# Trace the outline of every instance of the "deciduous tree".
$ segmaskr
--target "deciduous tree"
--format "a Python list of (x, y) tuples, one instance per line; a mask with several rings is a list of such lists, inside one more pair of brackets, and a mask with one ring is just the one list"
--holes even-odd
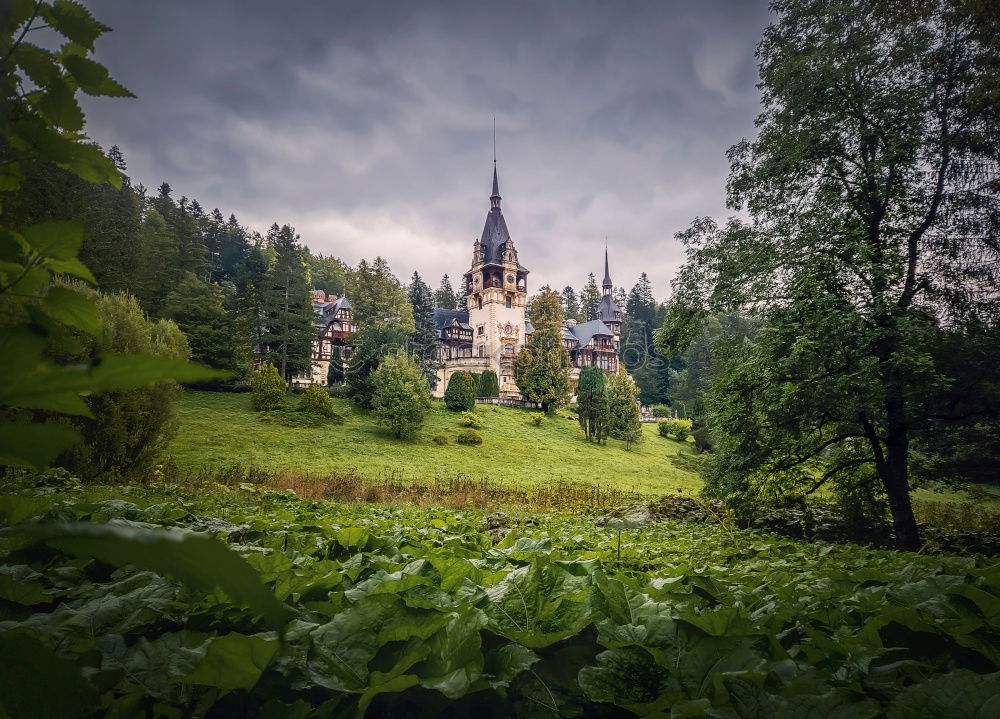
[(571, 366), (571, 358), (562, 343), (562, 308), (558, 293), (546, 288), (532, 302), (532, 322), (534, 331), (517, 355), (514, 364), (515, 380), (519, 389), (527, 400), (540, 403), (546, 411), (557, 408), (566, 402), (570, 393), (569, 371)]

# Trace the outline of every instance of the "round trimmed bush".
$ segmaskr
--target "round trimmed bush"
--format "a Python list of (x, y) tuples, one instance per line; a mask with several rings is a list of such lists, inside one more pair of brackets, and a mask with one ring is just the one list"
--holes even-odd
[(441, 433), (434, 436), (432, 440), (436, 445), (442, 446), (450, 444), (450, 439), (448, 435), (444, 433)]
[(254, 376), (252, 382), (252, 395), (251, 399), (252, 407), (255, 411), (267, 411), (284, 408), (286, 401), (286, 395), (287, 387), (277, 370), (272, 364), (267, 363)]
[(467, 428), (459, 432), (456, 437), (456, 441), (460, 444), (467, 445), (481, 445), (483, 441), (482, 435), (476, 430), (471, 428)]
[(311, 383), (303, 392), (300, 398), (298, 406), (299, 411), (326, 417), (331, 417), (335, 414), (333, 401), (325, 389), (316, 383)]
[(482, 419), (474, 411), (465, 411), (462, 415), (461, 424), (465, 427), (469, 427), (475, 429), (480, 429), (482, 426)]
[(667, 406), (663, 404), (655, 404), (650, 407), (650, 412), (653, 417), (660, 418), (670, 417), (672, 413), (671, 409)]

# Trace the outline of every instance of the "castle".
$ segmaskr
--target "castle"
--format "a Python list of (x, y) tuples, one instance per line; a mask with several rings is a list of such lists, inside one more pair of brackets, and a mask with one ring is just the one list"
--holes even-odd
[[(479, 373), (490, 369), (497, 374), (501, 397), (518, 400), (521, 396), (514, 379), (513, 360), (534, 329), (526, 318), (528, 270), (520, 261), (501, 209), (497, 169), (495, 160), (489, 209), (481, 236), (474, 240), (471, 265), (463, 278), (466, 310), (434, 309), (434, 319), (438, 333), (437, 356), (439, 363), (434, 396), (442, 397), (452, 373), (462, 370)], [(599, 366), (609, 375), (618, 371), (622, 312), (613, 299), (614, 286), (610, 277), (607, 251), (605, 251), (605, 269), (598, 318), (578, 324), (571, 320), (564, 321), (562, 332), (563, 344), (572, 359), (571, 379), (575, 382), (582, 367)], [(317, 338), (314, 342), (312, 372), (295, 380), (305, 384), (314, 379), (325, 383), (330, 360), (338, 355), (345, 361), (350, 357), (349, 336), (355, 329), (347, 297), (335, 298), (316, 292), (313, 305), (317, 320)]]

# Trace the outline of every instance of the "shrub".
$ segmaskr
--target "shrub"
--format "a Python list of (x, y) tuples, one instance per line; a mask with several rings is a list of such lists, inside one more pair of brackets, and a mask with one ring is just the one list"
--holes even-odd
[(657, 423), (659, 434), (664, 437), (672, 436), (678, 441), (686, 441), (691, 431), (691, 422), (687, 420), (662, 419)]
[[(76, 425), (83, 437), (83, 442), (72, 447), (60, 457), (58, 463), (72, 472), (88, 478), (104, 476), (136, 476), (151, 469), (157, 457), (176, 432), (176, 401), (182, 390), (176, 382), (167, 381), (140, 388), (121, 391), (94, 392), (84, 399), (91, 416), (61, 420)], [(123, 294), (97, 294), (94, 304), (102, 325), (99, 337), (58, 345), (59, 360), (65, 362), (90, 362), (101, 353), (124, 353), (145, 354), (181, 360), (188, 358), (190, 351), (186, 337), (172, 320), (150, 320), (133, 296)], [(0, 363), (6, 371), (6, 362), (14, 358), (5, 355)]]
[(295, 428), (309, 428), (323, 426), (329, 424), (340, 424), (345, 420), (341, 415), (334, 413), (326, 415), (310, 412), (304, 412), (297, 408), (284, 407), (276, 410), (261, 412), (260, 417), (261, 422)]
[(482, 418), (473, 411), (465, 411), (462, 415), (461, 422), (462, 426), (476, 429), (480, 429), (482, 426)]
[(531, 413), (529, 419), (530, 423), (534, 426), (541, 426), (542, 422), (544, 418), (544, 413)]
[(652, 416), (658, 418), (669, 417), (673, 414), (671, 410), (668, 406), (661, 404), (657, 404), (650, 407), (650, 411)]
[(397, 439), (411, 435), (422, 426), (426, 414), (430, 407), (430, 399), (427, 378), (413, 356), (401, 350), (394, 354), (386, 356), (372, 375), (372, 379), (376, 390), (372, 401), (373, 413), (378, 424), (390, 430)]
[(442, 446), (450, 444), (450, 440), (449, 436), (445, 433), (441, 433), (434, 436), (432, 440), (436, 445)]
[(711, 433), (708, 427), (700, 427), (692, 432), (696, 449), (698, 453), (707, 452), (711, 452), (713, 449), (713, 445)]
[(254, 376), (252, 382), (252, 395), (251, 400), (252, 408), (256, 411), (265, 411), (279, 409), (285, 406), (287, 388), (278, 371), (272, 364), (266, 363)]
[(334, 405), (330, 395), (318, 383), (311, 383), (303, 392), (299, 401), (298, 407), (299, 411), (311, 414), (319, 415), (325, 417), (330, 417), (335, 414)]
[(452, 411), (471, 411), (475, 406), (475, 399), (478, 387), (474, 377), (469, 371), (457, 371), (450, 378), (444, 396), (446, 408)]
[(459, 432), (456, 437), (456, 441), (460, 444), (467, 445), (481, 445), (483, 441), (482, 435), (476, 430), (471, 428), (467, 428)]
[(499, 397), (499, 387), (498, 378), (495, 372), (491, 370), (486, 370), (479, 375), (478, 382), (478, 397)]

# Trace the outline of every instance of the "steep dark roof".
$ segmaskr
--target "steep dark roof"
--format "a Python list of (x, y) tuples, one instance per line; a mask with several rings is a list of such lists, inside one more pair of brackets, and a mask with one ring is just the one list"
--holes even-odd
[(605, 273), (604, 278), (602, 283), (602, 287), (613, 287), (613, 283), (610, 277), (609, 269), (608, 256), (607, 248), (606, 247), (605, 256)]
[(616, 318), (615, 313), (621, 313), (620, 309), (614, 301), (611, 295), (609, 294), (603, 296), (599, 306), (599, 317), (602, 322), (610, 322), (620, 321), (620, 317)]
[(352, 306), (346, 296), (344, 296), (331, 303), (326, 303), (323, 308), (324, 315), (334, 315), (341, 310), (351, 310)]
[(483, 263), (494, 263), (501, 264), (503, 260), (503, 246), (511, 238), (501, 211), (498, 206), (491, 209), (488, 213), (480, 240), (483, 254)]
[(451, 325), (453, 321), (457, 320), (466, 329), (471, 328), (468, 324), (469, 314), (467, 310), (450, 310), (439, 308), (434, 308), (434, 320), (436, 328), (440, 331)]
[(603, 335), (613, 337), (613, 332), (600, 320), (594, 320), (589, 322), (578, 324), (569, 330), (576, 339), (579, 340), (581, 347), (586, 346), (595, 335)]

